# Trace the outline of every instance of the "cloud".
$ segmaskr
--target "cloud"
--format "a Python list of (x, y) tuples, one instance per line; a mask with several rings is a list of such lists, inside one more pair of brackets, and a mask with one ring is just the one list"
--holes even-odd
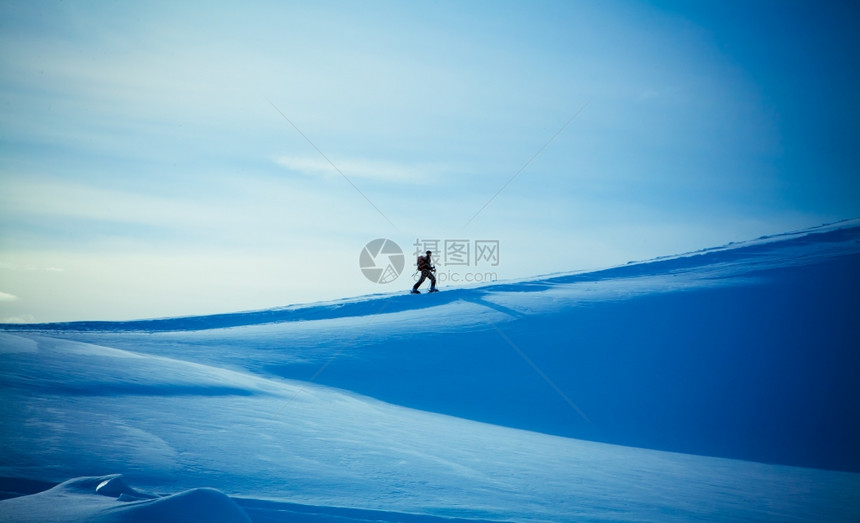
[(29, 314), (22, 315), (14, 316), (0, 318), (0, 323), (15, 324), (31, 323), (35, 323), (36, 319), (33, 315)]
[(427, 184), (432, 180), (432, 175), (445, 170), (444, 168), (421, 165), (404, 164), (355, 158), (340, 160), (334, 160), (330, 163), (323, 158), (281, 156), (275, 160), (277, 164), (292, 171), (311, 176), (339, 177), (338, 169), (346, 178), (354, 178), (381, 182)]
[(0, 292), (0, 302), (6, 302), (17, 301), (19, 298), (16, 296), (8, 293), (2, 292)]
[(15, 271), (42, 271), (47, 272), (60, 273), (65, 272), (65, 269), (57, 267), (49, 266), (46, 267), (30, 265), (18, 265), (6, 263), (0, 263), (0, 270)]
[[(96, 181), (64, 179), (49, 176), (5, 177), (0, 174), (3, 190), (0, 194), (0, 234), (5, 236), (8, 249), (34, 248), (52, 250), (60, 248), (90, 249), (97, 245), (121, 249), (145, 247), (171, 250), (192, 244), (218, 246), (230, 245), (266, 251), (290, 238), (334, 234), (341, 235), (364, 230), (379, 219), (372, 207), (350, 189), (333, 195), (326, 184), (303, 184), (285, 177), (208, 175), (204, 182), (201, 177), (193, 176), (175, 180), (166, 191), (155, 183), (145, 191), (132, 191), (133, 187), (112, 188)], [(38, 265), (26, 259), (18, 263), (0, 262), (0, 270), (59, 272), (70, 269), (58, 261), (48, 260)], [(333, 207), (354, 218), (346, 222), (330, 211)]]

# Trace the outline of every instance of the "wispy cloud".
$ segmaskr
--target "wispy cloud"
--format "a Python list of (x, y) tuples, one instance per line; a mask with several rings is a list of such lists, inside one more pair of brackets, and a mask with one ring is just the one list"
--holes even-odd
[[(4, 180), (0, 198), (0, 233), (4, 234), (8, 250), (19, 249), (23, 246), (52, 249), (60, 245), (92, 246), (96, 243), (116, 246), (174, 248), (177, 241), (218, 246), (237, 244), (266, 250), (286, 237), (339, 233), (365, 228), (363, 219), (375, 220), (359, 199), (348, 193), (331, 195), (319, 187), (303, 187), (286, 179), (272, 181), (261, 177), (221, 177), (214, 175), (208, 178), (205, 185), (192, 180), (178, 185), (179, 190), (135, 192), (127, 188), (108, 188), (92, 182), (46, 177)], [(7, 261), (0, 269), (55, 271), (63, 266), (49, 261), (43, 265), (23, 261), (12, 267)], [(327, 210), (331, 205), (355, 217), (349, 224), (328, 219)]]
[(0, 270), (23, 271), (29, 271), (33, 272), (38, 271), (57, 273), (65, 272), (65, 269), (57, 267), (51, 266), (20, 265), (18, 265), (7, 263), (0, 263)]
[[(445, 171), (442, 167), (417, 164), (405, 164), (357, 158), (332, 160), (344, 174), (350, 177), (380, 182), (419, 184), (427, 184), (431, 182), (433, 176)], [(318, 158), (295, 156), (281, 156), (275, 159), (277, 164), (291, 171), (310, 176), (339, 177), (339, 175), (327, 161)]]
[(37, 320), (33, 315), (27, 314), (22, 315), (12, 316), (0, 318), (0, 323), (20, 324), (27, 323), (33, 323)]
[(2, 292), (0, 292), (0, 302), (6, 302), (17, 301), (19, 298), (16, 296), (8, 293)]

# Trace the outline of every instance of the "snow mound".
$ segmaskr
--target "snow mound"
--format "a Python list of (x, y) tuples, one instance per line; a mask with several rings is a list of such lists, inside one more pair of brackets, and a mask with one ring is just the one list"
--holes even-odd
[[(154, 499), (158, 496), (138, 492), (127, 485), (120, 474), (116, 474), (107, 477), (97, 485), (95, 492), (101, 495), (109, 497), (114, 497), (122, 501), (146, 499)], [(83, 479), (90, 479), (88, 478), (80, 478)]]
[(162, 523), (196, 521), (204, 521), (216, 523), (250, 523), (251, 519), (234, 501), (218, 490), (207, 488), (198, 488), (163, 497), (141, 493), (127, 486), (119, 474), (96, 477), (82, 477), (69, 480), (43, 492), (26, 496), (0, 501), (0, 520), (24, 523), (49, 521), (58, 523), (86, 521), (96, 523), (129, 523), (158, 521)]

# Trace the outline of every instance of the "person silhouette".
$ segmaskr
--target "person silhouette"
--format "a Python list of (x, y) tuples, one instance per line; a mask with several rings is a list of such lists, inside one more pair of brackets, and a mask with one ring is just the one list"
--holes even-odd
[(421, 270), (421, 275), (419, 279), (413, 287), (411, 293), (414, 294), (420, 294), (419, 287), (425, 280), (429, 278), (431, 282), (431, 286), (428, 292), (439, 292), (435, 287), (436, 283), (436, 279), (434, 273), (436, 270), (432, 263), (431, 255), (433, 251), (427, 250), (424, 256), (418, 256), (417, 261), (417, 267), (420, 272)]

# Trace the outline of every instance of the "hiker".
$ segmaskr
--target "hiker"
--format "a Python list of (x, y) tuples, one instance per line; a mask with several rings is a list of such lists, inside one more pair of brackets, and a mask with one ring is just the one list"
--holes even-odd
[(434, 273), (437, 269), (432, 265), (431, 258), (432, 251), (428, 250), (425, 256), (418, 256), (417, 261), (417, 267), (421, 274), (420, 278), (413, 287), (411, 293), (414, 294), (420, 294), (419, 287), (428, 277), (431, 282), (431, 286), (428, 292), (437, 292), (436, 286), (436, 279)]

